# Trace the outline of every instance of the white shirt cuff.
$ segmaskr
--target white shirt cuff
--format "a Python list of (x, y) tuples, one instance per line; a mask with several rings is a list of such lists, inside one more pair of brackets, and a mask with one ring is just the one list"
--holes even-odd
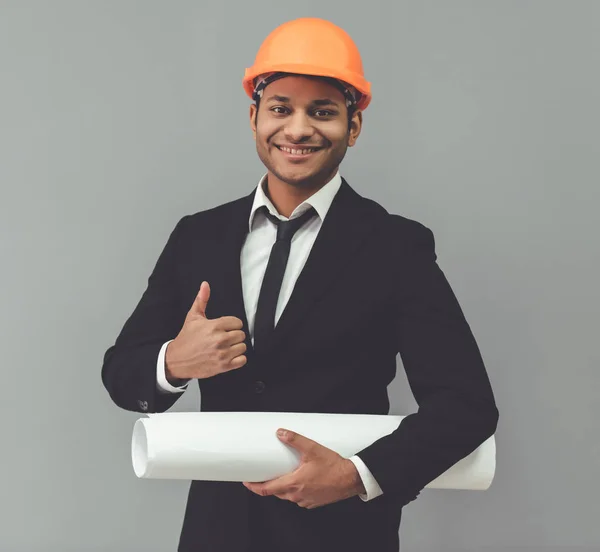
[(169, 340), (163, 344), (158, 355), (156, 379), (157, 385), (157, 390), (161, 393), (165, 394), (172, 393), (180, 393), (186, 390), (188, 383), (180, 387), (175, 387), (169, 383), (166, 377), (165, 357), (168, 344), (174, 340)]
[(373, 499), (383, 494), (383, 492), (376, 480), (370, 471), (360, 457), (355, 455), (349, 458), (356, 467), (362, 482), (365, 488), (366, 492), (365, 494), (359, 493), (358, 496), (365, 502)]

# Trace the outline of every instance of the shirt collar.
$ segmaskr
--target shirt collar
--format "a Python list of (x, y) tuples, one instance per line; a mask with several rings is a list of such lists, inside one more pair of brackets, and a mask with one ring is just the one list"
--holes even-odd
[(249, 231), (251, 231), (255, 213), (261, 206), (266, 206), (270, 213), (282, 220), (289, 220), (301, 215), (312, 206), (323, 221), (342, 182), (341, 176), (338, 170), (331, 180), (311, 196), (296, 207), (289, 218), (280, 215), (264, 191), (263, 186), (266, 182), (267, 174), (262, 177), (258, 184), (249, 218)]

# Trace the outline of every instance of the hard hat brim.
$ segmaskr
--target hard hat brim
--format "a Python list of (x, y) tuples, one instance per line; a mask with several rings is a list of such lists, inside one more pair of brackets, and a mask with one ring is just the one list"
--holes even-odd
[(371, 100), (371, 87), (369, 82), (365, 80), (363, 76), (345, 69), (333, 70), (315, 65), (286, 63), (284, 64), (272, 64), (267, 66), (246, 68), (243, 80), (243, 87), (247, 95), (252, 99), (254, 88), (254, 79), (260, 75), (273, 72), (280, 72), (302, 74), (313, 76), (331, 77), (345, 82), (353, 86), (361, 93), (361, 97), (357, 103), (357, 109), (364, 110), (369, 104)]

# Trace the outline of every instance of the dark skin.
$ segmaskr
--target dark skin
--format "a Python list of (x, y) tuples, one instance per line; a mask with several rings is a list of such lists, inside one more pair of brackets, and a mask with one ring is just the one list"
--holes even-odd
[[(289, 218), (296, 207), (328, 183), (335, 174), (346, 154), (347, 148), (355, 145), (362, 127), (362, 111), (356, 110), (349, 121), (344, 95), (335, 87), (323, 80), (298, 76), (290, 76), (272, 82), (264, 89), (258, 112), (255, 104), (250, 105), (250, 124), (256, 144), (258, 155), (268, 171), (266, 190), (268, 196), (280, 214)], [(275, 145), (303, 147), (320, 147), (319, 151), (302, 160), (290, 160)], [(330, 100), (327, 105), (323, 100)]]
[[(338, 89), (323, 80), (294, 76), (289, 76), (273, 82), (265, 88), (258, 110), (255, 104), (250, 106), (250, 121), (259, 157), (268, 170), (265, 192), (279, 213), (288, 219), (296, 207), (328, 183), (335, 174), (349, 147), (354, 147), (362, 126), (362, 113), (357, 109), (349, 120), (344, 96)], [(285, 436), (277, 435), (280, 440), (297, 451), (301, 457), (299, 467), (290, 473), (266, 482), (243, 482), (249, 490), (261, 496), (273, 495), (281, 499), (292, 501), (304, 508), (311, 509), (346, 499), (365, 492), (360, 476), (353, 462), (334, 451), (298, 433), (287, 430)], [(307, 156), (294, 158), (284, 154), (276, 146), (292, 146), (296, 148), (319, 147), (318, 151)]]

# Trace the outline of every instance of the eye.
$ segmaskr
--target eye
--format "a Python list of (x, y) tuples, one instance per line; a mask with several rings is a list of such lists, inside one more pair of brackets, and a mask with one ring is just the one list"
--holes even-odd
[[(271, 108), (270, 111), (274, 112), (277, 114), (283, 114), (288, 109), (282, 106), (275, 106)], [(283, 110), (281, 111), (275, 111), (277, 110)]]
[(324, 115), (318, 118), (328, 117), (337, 115), (337, 113), (332, 111), (326, 110), (318, 110), (314, 112), (315, 114), (319, 113), (323, 113)]

